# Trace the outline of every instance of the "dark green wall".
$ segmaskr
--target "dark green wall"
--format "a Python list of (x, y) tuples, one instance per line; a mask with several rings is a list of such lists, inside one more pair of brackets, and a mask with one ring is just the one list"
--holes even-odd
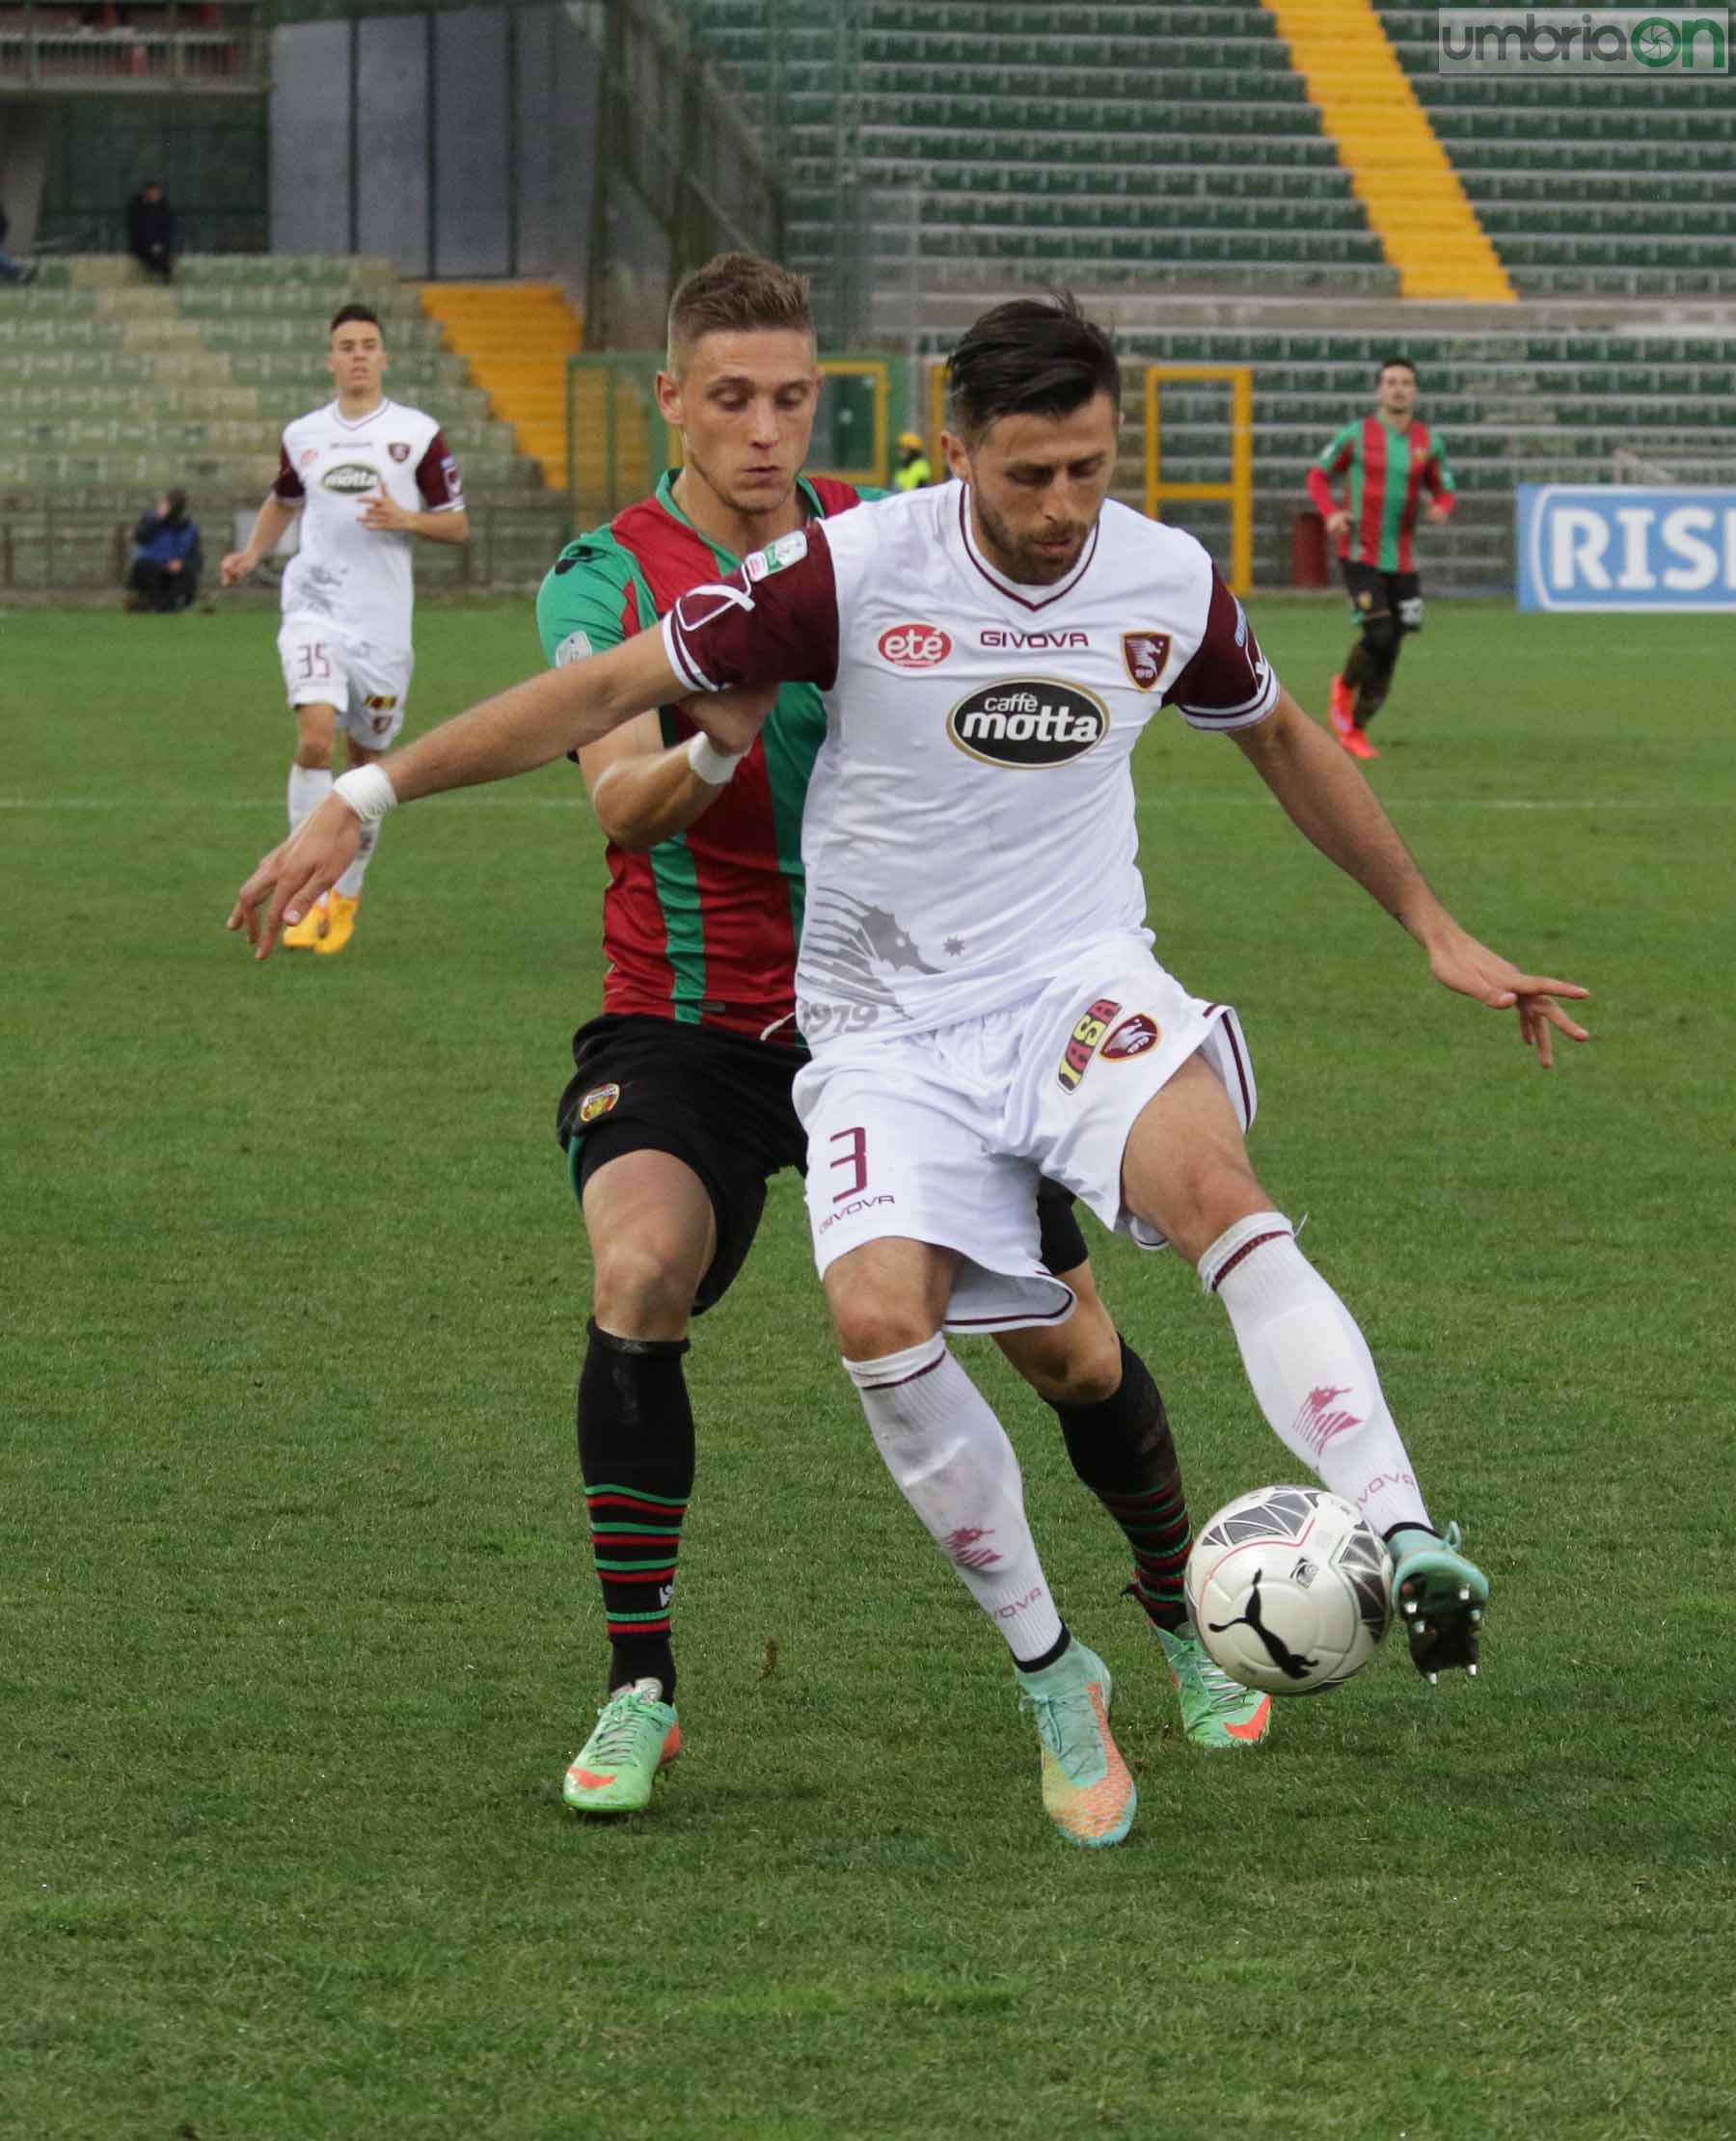
[(62, 102), (44, 187), (38, 238), (59, 237), (85, 251), (124, 251), (123, 203), (149, 178), (161, 178), (180, 223), (182, 250), (203, 252), (264, 250), (267, 219), (267, 108), (264, 100), (186, 101), (172, 107), (152, 99), (79, 99)]

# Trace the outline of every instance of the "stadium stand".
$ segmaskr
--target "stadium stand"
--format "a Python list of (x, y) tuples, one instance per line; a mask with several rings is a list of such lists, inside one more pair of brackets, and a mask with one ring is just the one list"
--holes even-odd
[(1264, 0), (1329, 136), (1333, 139), (1387, 257), (1398, 271), (1402, 296), (1484, 301), (1511, 300), (1512, 287), (1373, 9), (1332, 0)]
[[(1142, 364), (1246, 364), (1254, 366), (1255, 573), (1256, 584), (1282, 585), (1291, 579), (1290, 541), (1309, 462), (1347, 416), (1370, 402), (1375, 366), (1391, 351), (1403, 349), (1421, 368), (1424, 415), (1442, 433), (1460, 489), (1459, 509), (1448, 528), (1427, 533), (1428, 580), (1436, 592), (1505, 589), (1512, 585), (1512, 494), (1517, 481), (1610, 479), (1617, 452), (1646, 452), (1686, 465), (1722, 447), (1736, 420), (1736, 355), (1726, 327), (1625, 315), (1626, 308), (1584, 306), (1365, 307), (1359, 319), (1275, 321), (1270, 308), (1259, 325), (1228, 318), (1233, 307), (1201, 308), (1190, 324), (1123, 330), (1131, 388)], [(1166, 479), (1221, 481), (1228, 461), (1222, 394), (1185, 387), (1165, 392), (1162, 463)], [(1142, 409), (1133, 391), (1118, 488), (1137, 501), (1143, 472)], [(1181, 517), (1221, 554), (1227, 554), (1226, 516), (1219, 508), (1196, 506)]]
[[(1255, 0), (1218, 0), (1211, 6), (1089, 4), (1068, 11), (988, 0), (864, 0), (846, 15), (826, 0), (784, 0), (773, 29), (763, 0), (702, 0), (689, 11), (697, 42), (739, 90), (782, 158), (790, 177), (789, 251), (793, 263), (825, 278), (837, 263), (840, 190), (854, 211), (871, 281), (883, 290), (909, 281), (912, 247), (922, 284), (930, 290), (982, 289), (1058, 277), (1097, 290), (1151, 286), (1396, 292), (1398, 285), (1267, 12)], [(850, 129), (848, 184), (840, 188), (840, 112)]]
[(553, 282), (517, 281), (477, 284), (453, 282), (424, 283), (419, 289), (423, 310), (442, 331), (448, 349), (467, 363), (475, 385), (488, 393), (495, 415), (513, 427), (520, 451), (537, 462), (546, 484), (558, 490), (568, 482), (566, 358), (583, 346), (581, 322)]
[[(1429, 584), (1438, 590), (1511, 586), (1512, 489), (1522, 479), (1608, 477), (1620, 450), (1693, 459), (1736, 418), (1736, 365), (1725, 312), (1689, 300), (1736, 294), (1736, 252), (1720, 226), (1736, 168), (1727, 83), (1453, 81), (1436, 73), (1432, 7), (1356, 9), (1365, 41), (1385, 27), (1391, 54), (1345, 41), (1343, 61), (1307, 37), (1314, 0), (1208, 7), (1093, 0), (1063, 16), (1017, 0), (864, 0), (847, 18), (820, 0), (689, 0), (692, 31), (779, 149), (791, 176), (790, 251), (823, 289), (854, 223), (866, 229), (870, 334), (913, 333), (922, 348), (941, 350), (988, 301), (1064, 280), (1116, 325), (1129, 361), (1128, 420), (1117, 490), (1144, 497), (1143, 364), (1249, 365), (1254, 368), (1255, 580), (1286, 583), (1307, 464), (1348, 415), (1368, 402), (1378, 359), (1401, 348), (1423, 367), (1424, 412), (1443, 433), (1460, 484), (1460, 511), (1428, 540)], [(1442, 241), (1437, 186), (1454, 175), (1500, 258), (1483, 303), (1439, 304), (1428, 275), (1397, 272), (1406, 214), (1430, 249)], [(1171, 386), (1163, 396), (1163, 477), (1176, 483), (1222, 481), (1229, 470), (1224, 391)], [(1382, 130), (1377, 75), (1391, 82), (1394, 54), (1451, 163), (1408, 128), (1357, 144), (1354, 129)], [(1228, 509), (1193, 503), (1176, 512), (1225, 555)], [(1377, 204), (1392, 258), (1370, 224), (1370, 154), (1397, 193)]]
[(1431, 7), (1380, 2), (1382, 22), (1519, 293), (1538, 298), (1590, 290), (1638, 297), (1736, 296), (1736, 246), (1728, 218), (1735, 155), (1729, 74), (1592, 77), (1537, 70), (1534, 77), (1444, 75), (1437, 69), (1437, 12)]
[(148, 496), (174, 481), (189, 489), (213, 549), (233, 513), (252, 513), (275, 472), (277, 431), (323, 396), (318, 333), (328, 315), (350, 297), (371, 304), (383, 318), (393, 358), (389, 391), (438, 414), (465, 476), (475, 533), (468, 549), (418, 556), (420, 584), (534, 583), (566, 529), (564, 494), (545, 488), (541, 465), (522, 452), (460, 357), (442, 348), (439, 328), (384, 261), (234, 255), (184, 257), (173, 286), (147, 286), (125, 257), (91, 256), (45, 261), (28, 303), (0, 309), (0, 364), (17, 393), (17, 415), (0, 438), (0, 588), (115, 584), (119, 535)]
[[(1423, 367), (1424, 411), (1444, 436), (1460, 483), (1461, 510), (1428, 540), (1431, 588), (1510, 585), (1512, 486), (1526, 477), (1607, 477), (1620, 453), (1689, 467), (1736, 418), (1736, 251), (1725, 228), (1736, 159), (1728, 79), (1451, 78), (1436, 70), (1434, 9), (1370, 0), (1342, 61), (1305, 34), (1322, 0), (1086, 0), (1066, 14), (1028, 0), (681, 0), (692, 42), (729, 84), (790, 180), (787, 257), (814, 275), (827, 344), (941, 350), (985, 303), (1065, 281), (1117, 326), (1130, 364), (1247, 364), (1255, 372), (1256, 580), (1283, 584), (1308, 460), (1368, 394), (1373, 363), (1402, 348)], [(82, 552), (81, 575), (113, 578), (109, 537), (172, 474), (224, 506), (258, 498), (275, 425), (315, 398), (321, 382), (308, 319), (353, 290), (373, 297), (389, 319), (396, 391), (446, 419), (487, 536), (470, 556), (425, 559), (428, 579), (532, 580), (565, 528), (560, 492), (572, 473), (581, 521), (604, 490), (603, 441), (647, 483), (662, 446), (627, 370), (586, 378), (570, 473), (548, 372), (566, 329), (549, 312), (550, 356), (523, 373), (495, 316), (500, 286), (427, 285), (449, 344), (383, 262), (192, 256), (172, 293), (137, 287), (125, 263), (48, 260), (30, 308), (0, 306), (0, 360), (31, 399), (0, 440), (0, 588), (32, 572), (44, 520), (104, 531)], [(1164, 477), (1211, 483), (1228, 472), (1223, 391), (1180, 386), (1164, 393)], [(1520, 302), (1444, 305), (1429, 270), (1458, 211), (1441, 208), (1443, 184), (1474, 213)], [(251, 173), (232, 102), (185, 166), (190, 202), (210, 173)], [(1143, 499), (1142, 396), (1133, 393), (1118, 489)], [(1396, 59), (1414, 95), (1401, 129), (1379, 124)], [(1220, 550), (1226, 514), (1203, 503), (1177, 511)], [(345, 13), (354, 0), (293, 0), (291, 13)], [(69, 230), (80, 207), (67, 166), (57, 184)]]

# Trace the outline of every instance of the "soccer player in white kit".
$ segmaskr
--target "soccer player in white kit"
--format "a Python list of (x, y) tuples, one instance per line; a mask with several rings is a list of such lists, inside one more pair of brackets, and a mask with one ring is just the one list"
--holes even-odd
[(1109, 501), (1121, 386), (1113, 348), (1071, 302), (1017, 301), (979, 319), (949, 361), (951, 485), (884, 501), (781, 538), (723, 583), (688, 593), (652, 635), (512, 690), (421, 738), (385, 769), (346, 775), (317, 820), (258, 865), (230, 915), (264, 955), (354, 853), (361, 827), (398, 801), (529, 769), (684, 692), (723, 691), (694, 709), (719, 745), (742, 748), (764, 703), (748, 686), (800, 678), (822, 689), (829, 725), (807, 795), (802, 842), (809, 895), (798, 972), (799, 1016), (813, 1054), (796, 1088), (808, 1138), (808, 1206), (836, 1336), (883, 1459), (922, 1521), (1007, 1642), (1040, 1736), (1044, 1805), (1070, 1841), (1113, 1844), (1132, 1823), (1135, 1790), (1108, 1729), (1109, 1673), (1060, 1619), (1023, 1513), (1018, 1467), (1002, 1428), (944, 1343), (946, 1328), (996, 1329), (1065, 1315), (1071, 1304), (1037, 1258), (1031, 1193), (1045, 1173), (1144, 1246), (1175, 1245), (1228, 1312), (1257, 1402), (1282, 1443), (1383, 1532), (1418, 1669), (1475, 1667), (1487, 1580), (1431, 1522), (1361, 1332), (1255, 1177), (1243, 1140), (1256, 1104), (1251, 1064), (1234, 1012), (1190, 994), (1151, 957), (1127, 755), (1160, 707), (1234, 740), (1295, 824), (1415, 936), (1443, 986), (1516, 1016), (1545, 1069), (1556, 1033), (1587, 1038), (1558, 1001), (1586, 989), (1520, 969), (1469, 935), (1429, 889), (1358, 770), (1278, 684), (1239, 606), (1193, 539)]
[[(224, 557), (220, 575), (226, 587), (246, 579), (300, 514), (301, 541), (284, 575), (278, 649), (298, 736), (288, 780), (288, 816), (291, 832), (331, 791), (333, 747), (340, 724), (350, 766), (370, 765), (387, 751), (401, 729), (414, 661), (410, 629), (414, 597), (410, 537), (463, 544), (470, 533), (458, 469), (432, 416), (386, 398), (381, 382), (389, 362), (379, 318), (368, 307), (351, 303), (332, 319), (327, 366), (338, 390), (335, 400), (288, 424), (281, 438), (279, 473), (244, 549)], [(335, 955), (350, 940), (373, 842), (366, 841), (339, 883), (283, 940), (292, 947)]]

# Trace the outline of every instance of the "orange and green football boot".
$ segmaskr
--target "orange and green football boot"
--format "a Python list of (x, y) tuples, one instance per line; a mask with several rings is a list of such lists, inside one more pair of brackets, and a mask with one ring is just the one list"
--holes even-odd
[(585, 1814), (617, 1814), (640, 1811), (649, 1803), (655, 1780), (681, 1753), (681, 1734), (674, 1707), (662, 1700), (662, 1683), (652, 1677), (618, 1689), (598, 1712), (597, 1726), (565, 1773), (562, 1797), (567, 1806)]
[(1060, 1659), (1038, 1673), (1019, 1673), (1019, 1707), (1033, 1715), (1040, 1739), (1043, 1797), (1045, 1809), (1065, 1839), (1085, 1847), (1111, 1846), (1126, 1837), (1132, 1824), (1137, 1802), (1135, 1783), (1109, 1731), (1108, 1719), (1113, 1685), (1107, 1668), (1099, 1657), (1073, 1638)]
[(1258, 1745), (1266, 1738), (1271, 1719), (1271, 1695), (1237, 1683), (1214, 1662), (1189, 1628), (1172, 1632), (1153, 1623), (1153, 1631), (1162, 1649), (1169, 1675), (1177, 1693), (1185, 1735), (1192, 1744), (1212, 1748)]

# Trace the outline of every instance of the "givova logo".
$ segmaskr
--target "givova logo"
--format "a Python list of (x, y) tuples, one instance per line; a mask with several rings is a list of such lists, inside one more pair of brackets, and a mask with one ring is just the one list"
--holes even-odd
[(1730, 17), (1728, 9), (1676, 11), (1614, 8), (1444, 7), (1438, 10), (1439, 69), (1443, 74), (1514, 74), (1546, 68), (1556, 73), (1658, 75), (1673, 72), (1728, 73)]
[(1101, 701), (1078, 685), (1050, 679), (1014, 679), (978, 690), (953, 707), (946, 721), (952, 741), (972, 756), (990, 764), (1013, 768), (1053, 767), (1070, 762), (1094, 748), (1108, 731), (1110, 716)]

